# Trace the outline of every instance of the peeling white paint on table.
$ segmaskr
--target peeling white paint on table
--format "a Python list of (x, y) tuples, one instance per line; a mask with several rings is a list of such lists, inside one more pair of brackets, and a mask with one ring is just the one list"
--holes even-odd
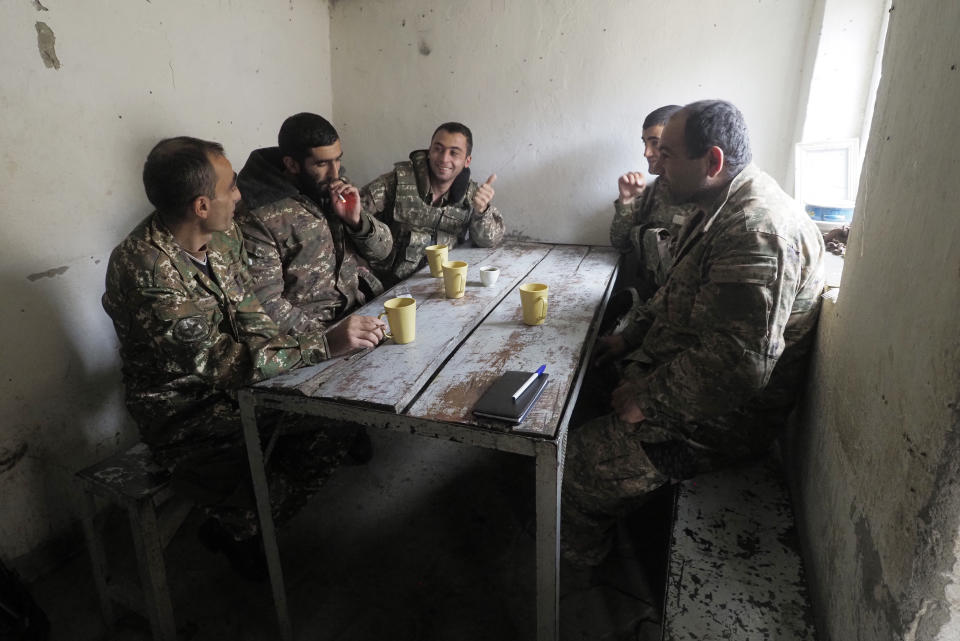
[[(373, 349), (292, 372), (241, 391), (239, 399), (274, 597), (283, 640), (292, 639), (281, 566), (270, 512), (261, 447), (255, 424), (254, 406), (311, 414), (533, 456), (536, 462), (537, 546), (537, 641), (555, 641), (558, 637), (558, 569), (560, 498), (567, 426), (621, 255), (611, 248), (527, 243), (509, 244), (496, 249), (460, 248), (450, 251), (450, 260), (465, 260), (469, 265), (465, 297), (446, 300), (441, 279), (431, 278), (426, 267), (356, 312), (371, 316), (383, 311), (383, 302), (401, 292), (408, 292), (417, 300), (416, 341), (401, 346), (388, 341)], [(533, 370), (544, 363), (551, 380), (523, 424), (512, 429), (506, 424), (474, 418), (471, 409), (490, 383), (506, 370)], [(526, 282), (545, 282), (549, 287), (547, 320), (543, 325), (530, 327), (522, 324), (518, 286)], [(495, 285), (483, 288), (479, 276), (480, 265), (496, 265), (502, 272)]]

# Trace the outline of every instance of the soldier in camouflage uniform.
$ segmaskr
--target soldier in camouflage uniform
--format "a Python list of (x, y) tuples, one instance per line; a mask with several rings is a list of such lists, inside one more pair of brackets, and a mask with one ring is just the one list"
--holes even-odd
[(259, 149), (252, 152), (238, 179), (244, 199), (238, 219), (251, 260), (250, 269), (257, 296), (284, 333), (299, 334), (323, 329), (384, 290), (372, 272), (367, 261), (385, 259), (389, 254), (393, 243), (389, 227), (361, 209), (357, 189), (340, 176), (341, 143), (334, 127), (318, 114), (302, 113), (289, 117), (280, 128), (278, 147)]
[[(172, 467), (174, 488), (198, 501), (238, 541), (258, 533), (235, 390), (303, 365), (314, 364), (348, 350), (376, 345), (382, 337), (379, 325), (367, 324), (367, 333), (353, 340), (314, 331), (295, 337), (281, 333), (254, 296), (240, 234), (233, 221), (235, 206), (240, 197), (234, 172), (219, 144), (184, 137), (160, 141), (149, 154), (143, 173), (148, 198), (157, 208), (110, 254), (103, 305), (113, 321), (120, 344), (127, 406), (137, 423), (142, 437), (160, 463)], [(353, 432), (313, 432), (280, 438), (268, 475), (275, 518), (282, 522), (291, 516), (321, 484), (353, 438)], [(281, 426), (281, 421), (310, 423), (309, 419), (264, 413), (261, 423), (267, 433)]]
[(563, 550), (566, 558), (581, 565), (599, 564), (609, 550), (611, 529), (617, 518), (641, 503), (646, 495), (660, 485), (762, 455), (786, 421), (803, 378), (816, 323), (823, 280), (821, 235), (800, 207), (767, 175), (750, 163), (751, 154), (743, 117), (733, 105), (718, 100), (690, 104), (672, 117), (664, 131), (660, 149), (664, 183), (678, 202), (692, 202), (699, 208), (678, 235), (674, 266), (664, 286), (636, 313), (623, 333), (601, 339), (607, 356), (621, 356), (619, 381), (610, 398), (613, 411), (570, 431), (563, 492)]
[[(688, 205), (676, 205), (659, 180), (648, 186), (641, 171), (633, 171), (620, 176), (618, 183), (619, 197), (614, 203), (615, 211), (610, 230), (611, 245), (628, 255), (634, 264), (625, 272), (628, 276), (623, 283), (636, 288), (640, 300), (645, 301), (663, 284), (672, 265), (672, 247), (678, 233), (693, 209)], [(647, 160), (649, 174), (660, 175), (658, 146), (666, 121), (681, 107), (670, 105), (655, 110), (646, 116), (642, 126), (642, 139), (644, 143), (644, 156)]]
[(409, 276), (425, 264), (424, 248), (434, 244), (445, 244), (451, 249), (469, 239), (478, 247), (493, 247), (501, 242), (504, 231), (503, 220), (496, 207), (489, 203), (494, 195), (493, 183), (497, 176), (492, 174), (482, 186), (469, 179), (473, 139), (469, 128), (459, 123), (450, 122), (440, 125), (432, 136), (430, 149), (411, 152), (410, 160), (396, 163), (393, 171), (382, 175), (361, 189), (364, 210), (372, 212), (389, 226), (394, 238), (393, 250), (386, 259), (373, 263), (377, 273), (388, 286)]

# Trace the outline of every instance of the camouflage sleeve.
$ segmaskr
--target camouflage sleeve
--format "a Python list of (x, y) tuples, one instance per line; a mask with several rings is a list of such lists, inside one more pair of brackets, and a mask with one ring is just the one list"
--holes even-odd
[(642, 345), (644, 338), (652, 323), (662, 308), (663, 289), (658, 289), (651, 299), (642, 304), (631, 309), (627, 325), (621, 333), (628, 346), (632, 348), (636, 348)]
[[(214, 388), (233, 389), (275, 376), (296, 367), (318, 363), (327, 357), (328, 352), (323, 335), (317, 333), (296, 337), (278, 334), (277, 327), (262, 309), (252, 294), (248, 294), (236, 308), (228, 308), (226, 320), (216, 299), (212, 295), (207, 299), (194, 299), (177, 289), (166, 287), (149, 287), (132, 292), (129, 299), (136, 310), (134, 317), (144, 335), (151, 336), (167, 368), (198, 376)], [(221, 331), (219, 325), (226, 321), (236, 328), (236, 339), (228, 332)]]
[[(360, 189), (361, 203), (364, 214), (368, 214), (385, 227), (389, 233), (393, 219), (393, 210), (396, 196), (397, 186), (396, 174), (391, 171), (380, 176)], [(391, 233), (390, 247), (386, 253), (378, 259), (369, 259), (375, 270), (389, 272), (393, 265), (397, 248), (394, 245), (394, 240)]]
[(639, 215), (650, 189), (645, 189), (641, 197), (635, 199), (628, 205), (623, 205), (618, 197), (614, 202), (615, 213), (610, 228), (610, 241), (612, 246), (623, 253), (628, 253), (634, 249), (631, 241), (632, 229), (637, 224)]
[(390, 255), (393, 245), (393, 238), (389, 227), (364, 209), (361, 213), (361, 230), (353, 232), (346, 228), (359, 254), (369, 261), (379, 261)]
[(474, 245), (480, 247), (495, 247), (502, 241), (504, 233), (504, 225), (503, 218), (494, 204), (490, 203), (485, 211), (481, 213), (474, 211), (469, 224), (469, 234)]
[(714, 249), (695, 297), (688, 329), (699, 338), (668, 362), (654, 369), (636, 383), (641, 410), (654, 417), (662, 408), (692, 421), (701, 421), (733, 410), (764, 388), (785, 345), (784, 334), (801, 277), (802, 260), (797, 251), (776, 235), (743, 231), (742, 225), (721, 232), (714, 244)]
[(252, 279), (253, 291), (265, 310), (280, 328), (281, 333), (302, 333), (323, 328), (300, 309), (283, 297), (284, 289), (283, 268), (277, 241), (260, 220), (249, 214), (244, 214), (240, 220), (245, 250), (248, 256), (249, 274)]

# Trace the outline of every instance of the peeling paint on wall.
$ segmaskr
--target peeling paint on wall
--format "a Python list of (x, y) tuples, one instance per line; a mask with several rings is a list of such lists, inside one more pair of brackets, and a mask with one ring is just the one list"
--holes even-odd
[(419, 51), (421, 55), (427, 56), (431, 54), (431, 49), (429, 45), (424, 40), (420, 40), (419, 45)]
[(47, 8), (40, 3), (39, 0), (33, 0), (33, 5), (36, 9), (38, 11), (48, 11), (48, 8)]
[(44, 278), (53, 278), (66, 272), (70, 268), (67, 266), (61, 266), (56, 268), (52, 268), (43, 272), (31, 274), (26, 277), (31, 282)]
[(12, 450), (5, 448), (0, 448), (0, 474), (8, 470), (13, 468), (26, 454), (29, 446), (25, 442), (20, 444)]
[(38, 39), (38, 46), (40, 54), (45, 66), (48, 68), (60, 69), (61, 64), (56, 55), (55, 50), (55, 35), (48, 25), (43, 22), (39, 21), (35, 23)]

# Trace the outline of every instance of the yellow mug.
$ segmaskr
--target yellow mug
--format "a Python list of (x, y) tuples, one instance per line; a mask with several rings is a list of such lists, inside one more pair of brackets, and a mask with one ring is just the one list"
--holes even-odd
[(415, 340), (415, 321), (416, 301), (409, 297), (401, 297), (387, 300), (384, 304), (385, 311), (377, 315), (381, 320), (385, 315), (389, 321), (390, 332), (384, 332), (385, 338), (391, 338), (396, 344), (406, 344)]
[(442, 267), (443, 263), (447, 261), (448, 253), (448, 246), (444, 244), (438, 244), (426, 247), (425, 252), (428, 260), (431, 276), (438, 278), (443, 276), (443, 272)]
[(468, 264), (463, 261), (449, 261), (443, 263), (443, 273), (445, 294), (447, 298), (457, 299), (464, 296)]
[(527, 283), (519, 287), (522, 308), (523, 322), (528, 325), (540, 325), (544, 323), (547, 314), (548, 294), (548, 285), (539, 283)]

